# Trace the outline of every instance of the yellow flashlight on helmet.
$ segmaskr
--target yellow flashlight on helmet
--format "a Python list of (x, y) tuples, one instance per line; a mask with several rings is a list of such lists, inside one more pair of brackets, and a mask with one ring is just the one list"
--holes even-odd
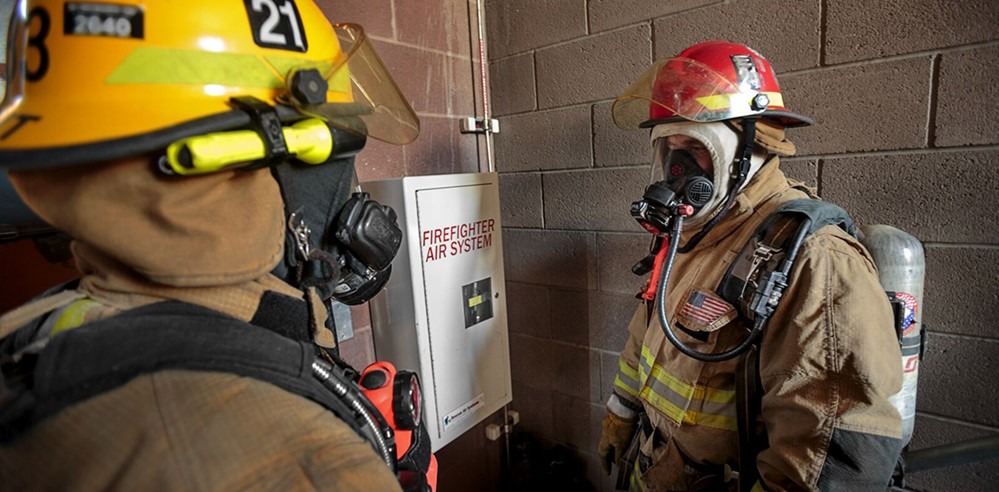
[[(234, 166), (248, 165), (270, 157), (265, 139), (256, 130), (235, 130), (191, 137), (177, 141), (168, 146), (161, 170), (169, 174), (194, 175), (215, 172)], [(342, 131), (319, 119), (309, 118), (280, 129), (289, 155), (306, 164), (322, 164), (336, 157), (346, 157), (359, 151), (364, 145), (364, 136)]]

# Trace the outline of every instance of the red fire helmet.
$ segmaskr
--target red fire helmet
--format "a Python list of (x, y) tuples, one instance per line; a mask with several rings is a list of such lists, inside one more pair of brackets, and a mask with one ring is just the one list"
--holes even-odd
[(784, 105), (783, 96), (770, 63), (758, 53), (745, 45), (723, 41), (707, 41), (688, 48), (675, 57), (658, 60), (613, 103), (612, 113), (616, 125), (624, 129), (648, 128), (658, 124), (678, 121), (713, 122), (753, 116), (773, 119), (787, 127), (806, 126), (814, 123), (810, 118), (788, 111)]

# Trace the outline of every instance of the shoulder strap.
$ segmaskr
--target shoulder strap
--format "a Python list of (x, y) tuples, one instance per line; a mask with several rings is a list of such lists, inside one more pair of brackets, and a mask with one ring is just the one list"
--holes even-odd
[[(827, 225), (835, 225), (856, 238), (856, 227), (846, 211), (834, 204), (806, 198), (785, 202), (762, 222), (756, 232), (744, 246), (719, 285), (717, 293), (730, 303), (736, 306), (742, 316), (752, 322), (763, 316), (764, 329), (770, 313), (776, 311), (782, 291), (787, 285), (798, 249), (806, 238)], [(750, 491), (760, 477), (755, 461), (758, 453), (769, 446), (766, 431), (758, 422), (763, 391), (759, 370), (759, 351), (754, 346), (740, 357), (736, 372), (736, 393), (739, 445), (739, 491)], [(776, 293), (768, 282), (780, 284)]]
[[(748, 492), (752, 490), (755, 484), (759, 479), (759, 472), (756, 465), (756, 458), (759, 452), (768, 447), (768, 438), (765, 427), (758, 421), (762, 391), (759, 369), (759, 352), (756, 347), (752, 347), (740, 356), (737, 364), (736, 377), (737, 411), (737, 426), (739, 442), (739, 453), (738, 457), (739, 473), (739, 492)], [(750, 398), (755, 398), (755, 402), (751, 402)]]
[(811, 220), (808, 236), (827, 225), (837, 225), (853, 237), (857, 237), (857, 228), (851, 217), (844, 209), (833, 203), (807, 198), (803, 198), (789, 201), (778, 207), (774, 214), (800, 214)]
[(11, 399), (0, 408), (0, 441), (8, 440), (66, 407), (121, 386), (139, 375), (172, 369), (182, 369), (229, 373), (265, 381), (321, 404), (352, 426), (357, 425), (348, 407), (313, 378), (311, 372), (314, 350), (310, 344), (289, 339), (271, 331), (206, 308), (180, 302), (170, 301), (145, 306), (65, 332), (53, 338), (39, 353), (28, 355), (2, 368)]
[[(789, 253), (793, 255), (801, 241), (827, 225), (836, 225), (856, 238), (856, 227), (846, 211), (836, 204), (806, 198), (789, 201), (781, 205), (765, 219), (743, 247), (715, 290), (721, 297), (737, 308), (742, 316), (750, 320), (755, 320), (754, 309), (751, 305), (753, 297), (763, 280), (768, 278), (767, 273), (780, 269), (789, 274), (794, 259), (784, 267), (783, 263)], [(801, 232), (800, 227), (808, 221), (807, 230)], [(776, 303), (771, 307), (776, 308)]]

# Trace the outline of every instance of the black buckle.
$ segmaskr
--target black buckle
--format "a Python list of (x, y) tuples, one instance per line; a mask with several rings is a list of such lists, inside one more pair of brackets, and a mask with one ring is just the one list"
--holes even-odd
[(230, 102), (237, 108), (249, 115), (251, 119), (251, 126), (263, 140), (265, 146), (266, 156), (262, 159), (248, 166), (240, 167), (241, 171), (253, 170), (278, 164), (290, 157), (287, 144), (283, 135), (283, 126), (275, 108), (263, 101), (251, 96), (232, 97)]

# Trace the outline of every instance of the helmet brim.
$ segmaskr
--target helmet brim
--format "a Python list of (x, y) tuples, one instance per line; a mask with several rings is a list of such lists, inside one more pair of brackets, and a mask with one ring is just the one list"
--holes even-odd
[[(779, 110), (767, 110), (759, 115), (751, 117), (772, 119), (787, 128), (802, 127), (810, 126), (814, 124), (814, 120), (806, 116), (787, 111)], [(650, 119), (639, 124), (639, 128), (651, 128), (660, 124), (672, 123), (690, 121), (681, 117), (675, 116), (674, 117), (657, 119)], [(743, 118), (734, 118), (738, 120)]]
[[(209, 133), (250, 127), (251, 119), (248, 113), (237, 109), (200, 118), (181, 124), (155, 131), (132, 136), (83, 144), (44, 148), (0, 150), (0, 168), (9, 169), (36, 169), (101, 163), (135, 155), (154, 152), (161, 152), (172, 143), (181, 139)], [(276, 107), (280, 119), (285, 122), (301, 119), (305, 117), (293, 109), (280, 105)]]

